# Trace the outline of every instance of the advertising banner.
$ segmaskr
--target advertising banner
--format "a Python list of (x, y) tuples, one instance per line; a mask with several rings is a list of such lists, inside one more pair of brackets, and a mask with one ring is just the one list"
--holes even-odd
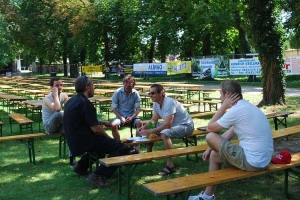
[(174, 61), (170, 62), (167, 62), (167, 67), (169, 76), (171, 73), (172, 75), (176, 74), (191, 73), (191, 61)]
[(102, 65), (98, 65), (96, 66), (82, 66), (82, 71), (83, 73), (92, 72), (102, 72)]
[(165, 63), (141, 63), (137, 64), (134, 64), (133, 67), (133, 74), (136, 75), (167, 75), (167, 64)]
[(217, 58), (211, 58), (207, 59), (197, 59), (193, 61), (192, 68), (192, 76), (197, 76), (200, 78), (214, 78), (216, 75), (216, 66), (219, 66), (220, 64), (220, 60)]
[(252, 58), (254, 59), (230, 59), (230, 64), (229, 62), (230, 70), (230, 75), (261, 75), (261, 67), (260, 62), (258, 59)]
[(293, 75), (300, 74), (300, 56), (288, 56), (290, 57), (286, 57), (285, 62), (285, 69), (284, 69), (286, 74), (288, 75), (292, 75), (293, 73)]

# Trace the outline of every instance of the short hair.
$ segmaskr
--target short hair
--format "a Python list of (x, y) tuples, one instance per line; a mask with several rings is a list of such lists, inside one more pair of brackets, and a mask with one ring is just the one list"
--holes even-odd
[[(164, 87), (160, 84), (153, 84), (149, 87), (152, 88), (156, 88), (156, 92), (159, 93), (163, 91), (164, 92)], [(164, 96), (165, 94), (162, 95)]]
[(85, 90), (86, 86), (91, 85), (92, 83), (91, 79), (89, 78), (85, 75), (77, 77), (76, 81), (75, 82), (75, 91), (78, 93), (83, 93)]
[(136, 84), (135, 77), (129, 74), (127, 75), (123, 78), (123, 83), (128, 81), (129, 80), (133, 80), (133, 86), (137, 85)]
[(49, 85), (52, 86), (53, 86), (54, 82), (54, 81), (58, 81), (61, 80), (60, 77), (54, 76), (56, 77), (52, 77), (50, 80)]
[(240, 98), (243, 99), (242, 91), (241, 86), (237, 81), (233, 80), (228, 80), (221, 83), (221, 90), (224, 95), (226, 92), (227, 91), (231, 94), (235, 93), (239, 94)]

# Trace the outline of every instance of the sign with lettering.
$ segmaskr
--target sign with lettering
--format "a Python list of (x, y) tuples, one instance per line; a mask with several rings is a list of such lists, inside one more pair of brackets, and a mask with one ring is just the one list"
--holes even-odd
[(102, 72), (102, 65), (98, 65), (96, 66), (82, 66), (82, 71), (83, 73), (92, 72)]
[(230, 59), (229, 65), (230, 67), (230, 75), (261, 75), (261, 67), (260, 62), (259, 60), (254, 58), (255, 59)]
[(140, 63), (138, 64), (134, 64), (133, 67), (133, 74), (136, 75), (166, 75), (167, 73), (167, 64), (165, 63)]
[(285, 69), (284, 69), (286, 74), (288, 75), (295, 74), (300, 74), (300, 56), (288, 56), (287, 58), (286, 56), (285, 63)]
[(169, 74), (178, 74), (187, 73), (191, 73), (191, 61), (174, 61), (170, 62), (167, 62), (168, 75)]

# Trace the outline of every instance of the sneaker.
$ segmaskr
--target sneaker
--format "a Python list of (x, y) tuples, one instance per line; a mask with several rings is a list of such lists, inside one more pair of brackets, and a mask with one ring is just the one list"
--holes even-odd
[(80, 175), (87, 175), (89, 173), (88, 170), (89, 169), (85, 169), (82, 167), (81, 167), (77, 162), (73, 168), (73, 172), (74, 172)]
[(188, 200), (215, 200), (215, 196), (213, 195), (209, 198), (205, 198), (203, 197), (204, 191), (203, 191), (196, 196), (189, 196)]
[(139, 152), (136, 148), (136, 146), (131, 146), (130, 149), (129, 154), (139, 154)]
[(104, 178), (104, 177), (100, 175), (96, 175), (95, 173), (91, 173), (86, 180), (92, 184), (98, 187), (98, 188), (102, 188), (109, 187), (110, 185)]

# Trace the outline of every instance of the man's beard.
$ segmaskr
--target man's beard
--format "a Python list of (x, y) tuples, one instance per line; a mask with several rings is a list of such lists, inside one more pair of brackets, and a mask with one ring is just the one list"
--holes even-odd
[(92, 91), (88, 92), (88, 98), (90, 98), (94, 96), (94, 92), (90, 92)]

